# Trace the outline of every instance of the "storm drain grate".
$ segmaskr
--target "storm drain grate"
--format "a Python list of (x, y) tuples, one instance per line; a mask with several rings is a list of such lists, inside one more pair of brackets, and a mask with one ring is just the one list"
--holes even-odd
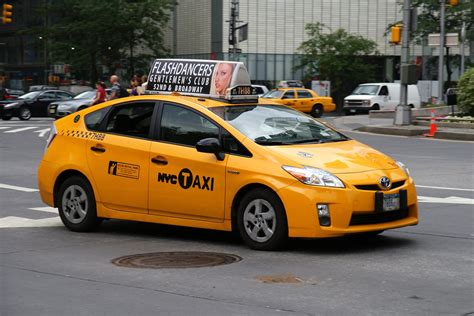
[(120, 267), (139, 268), (165, 269), (168, 268), (192, 268), (209, 267), (234, 263), (242, 260), (242, 258), (238, 256), (230, 254), (207, 252), (159, 252), (155, 253), (148, 253), (125, 256), (114, 259), (110, 262)]

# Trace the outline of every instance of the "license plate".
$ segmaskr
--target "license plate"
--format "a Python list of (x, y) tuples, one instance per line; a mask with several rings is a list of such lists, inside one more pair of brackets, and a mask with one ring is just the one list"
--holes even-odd
[(53, 114), (57, 111), (55, 109), (49, 109), (49, 113)]
[(389, 211), (396, 210), (400, 209), (400, 196), (397, 192), (397, 194), (385, 194), (383, 197), (383, 211)]
[(356, 111), (356, 109), (350, 109), (351, 114), (352, 113), (355, 113)]

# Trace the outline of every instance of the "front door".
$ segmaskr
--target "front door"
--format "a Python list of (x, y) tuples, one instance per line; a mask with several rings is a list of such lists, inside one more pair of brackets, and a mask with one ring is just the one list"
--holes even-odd
[(297, 102), (297, 98), (296, 98), (294, 90), (289, 90), (285, 91), (282, 97), (283, 104), (297, 110), (299, 109)]
[(116, 210), (143, 213), (148, 213), (148, 207), (149, 155), (151, 143), (150, 136), (150, 125), (155, 102), (133, 102), (115, 106), (107, 117), (103, 129), (105, 136), (102, 140), (89, 139), (87, 149), (87, 159), (99, 194), (97, 198), (107, 207)]
[(149, 215), (159, 215), (205, 221), (222, 222), (224, 218), (225, 172), (227, 157), (222, 161), (218, 161), (214, 154), (197, 152), (195, 146), (198, 141), (205, 138), (219, 138), (219, 127), (214, 123), (199, 113), (189, 108), (180, 105), (168, 103), (163, 105), (159, 140), (152, 143), (150, 153)]
[(47, 91), (38, 96), (38, 97), (33, 104), (32, 103), (31, 110), (32, 116), (37, 117), (47, 116), (47, 108), (50, 103), (56, 101), (56, 96), (54, 91)]

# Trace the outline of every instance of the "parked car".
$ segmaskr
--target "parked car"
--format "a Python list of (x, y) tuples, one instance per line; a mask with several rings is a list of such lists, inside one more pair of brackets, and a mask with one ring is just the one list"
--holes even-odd
[(278, 89), (273, 89), (261, 97), (263, 99), (285, 105), (305, 113), (308, 113), (314, 117), (320, 117), (325, 112), (329, 112), (334, 111), (336, 107), (331, 97), (323, 97), (319, 96), (313, 91), (309, 89), (299, 88), (280, 88)]
[(49, 104), (56, 101), (69, 100), (73, 98), (72, 94), (68, 92), (60, 90), (39, 90), (37, 91), (30, 92), (21, 96), (17, 99), (10, 102), (3, 102), (0, 106), (0, 115), (3, 120), (9, 120), (13, 117), (17, 117), (21, 120), (28, 120), (32, 117), (48, 117), (47, 109)]
[(5, 88), (0, 88), (0, 101), (2, 101), (16, 99), (20, 96), (24, 94), (24, 91), (20, 90), (9, 89)]
[[(96, 90), (88, 90), (90, 91), (85, 91), (81, 93), (76, 96), (71, 100), (53, 102), (49, 104), (47, 112), (49, 116), (56, 118), (60, 118), (75, 112), (79, 111), (88, 107), (92, 104), (92, 102), (96, 95)], [(111, 89), (106, 89), (107, 96), (109, 96), (111, 92)]]
[(254, 88), (258, 96), (259, 97), (263, 96), (263, 95), (269, 91), (269, 90), (266, 86), (262, 85), (251, 84), (253, 85), (250, 85)]
[[(348, 96), (344, 99), (344, 112), (347, 114), (361, 112), (367, 112), (371, 110), (394, 110), (397, 105), (400, 104), (400, 83), (367, 83), (360, 85)], [(413, 108), (419, 108), (421, 105), (421, 98), (418, 89), (416, 85), (408, 85), (408, 95), (407, 104)]]
[(29, 87), (29, 92), (41, 90), (56, 90), (59, 89), (55, 86), (39, 85), (34, 85)]
[(278, 87), (283, 88), (296, 88), (294, 87), (302, 88), (304, 87), (303, 83), (299, 80), (283, 80), (279, 82)]

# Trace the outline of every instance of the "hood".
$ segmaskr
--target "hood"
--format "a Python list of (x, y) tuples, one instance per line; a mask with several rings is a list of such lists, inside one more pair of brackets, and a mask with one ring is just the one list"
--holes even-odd
[(93, 100), (85, 99), (74, 99), (76, 100), (72, 100), (64, 101), (51, 103), (60, 106), (73, 106), (90, 105), (90, 104), (92, 101)]
[(350, 141), (319, 144), (307, 144), (283, 146), (266, 146), (265, 148), (295, 162), (296, 164), (320, 168), (335, 174), (357, 173), (375, 170), (385, 170), (398, 168), (394, 160), (378, 151), (366, 145), (360, 143), (354, 140), (348, 140)]
[(345, 96), (344, 100), (369, 100), (377, 96), (375, 95), (350, 95), (346, 97)]

